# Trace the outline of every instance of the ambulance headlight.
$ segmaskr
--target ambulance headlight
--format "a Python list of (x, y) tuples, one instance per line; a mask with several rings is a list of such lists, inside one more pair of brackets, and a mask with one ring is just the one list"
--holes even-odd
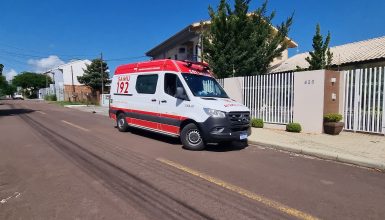
[(217, 118), (225, 118), (226, 116), (224, 112), (218, 110), (206, 108), (204, 108), (204, 110), (206, 113), (207, 114), (212, 117)]

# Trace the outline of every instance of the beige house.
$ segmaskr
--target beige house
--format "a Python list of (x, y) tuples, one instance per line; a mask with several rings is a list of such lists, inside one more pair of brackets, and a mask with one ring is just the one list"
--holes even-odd
[[(156, 46), (145, 54), (155, 60), (158, 59), (169, 59), (182, 60), (201, 61), (202, 52), (201, 43), (201, 34), (204, 29), (212, 22), (206, 21), (202, 23), (199, 22), (189, 25), (171, 37), (160, 44)], [(271, 66), (276, 66), (280, 64), (284, 61), (288, 59), (288, 50), (285, 50), (282, 54), (282, 56), (277, 58), (272, 62)], [(287, 37), (288, 48), (295, 48), (299, 45), (295, 42)], [(275, 27), (272, 26), (273, 29), (277, 31)]]
[[(354, 69), (376, 67), (381, 66), (385, 66), (385, 36), (381, 37), (360, 41), (333, 47), (329, 48), (333, 54), (332, 70), (349, 70)], [(304, 59), (309, 56), (308, 52), (304, 53), (298, 54), (290, 58), (285, 61), (278, 66), (272, 68), (269, 72), (272, 73), (288, 72), (295, 71), (297, 67), (304, 68), (308, 68), (310, 64)]]

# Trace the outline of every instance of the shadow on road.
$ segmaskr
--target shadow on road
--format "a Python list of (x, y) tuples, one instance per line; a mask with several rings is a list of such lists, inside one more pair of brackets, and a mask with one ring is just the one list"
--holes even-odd
[(239, 151), (244, 149), (248, 147), (248, 146), (247, 142), (234, 142), (230, 143), (226, 143), (212, 144), (206, 146), (205, 151), (214, 152), (224, 152), (235, 151)]
[[(179, 138), (175, 138), (164, 135), (151, 132), (135, 128), (130, 128), (130, 131), (132, 134), (139, 135), (146, 138), (152, 139), (174, 145), (178, 145), (182, 147), (182, 144)], [(239, 151), (244, 149), (248, 146), (247, 142), (233, 142), (231, 143), (210, 144), (209, 143), (205, 149), (205, 151), (214, 152), (220, 152)]]
[(139, 129), (135, 128), (130, 128), (130, 132), (133, 134), (142, 136), (143, 137), (156, 140), (170, 144), (175, 145), (181, 145), (179, 138), (175, 138), (160, 134), (152, 132)]
[(28, 109), (0, 109), (0, 116), (11, 116), (24, 114), (28, 114), (34, 112), (34, 110)]

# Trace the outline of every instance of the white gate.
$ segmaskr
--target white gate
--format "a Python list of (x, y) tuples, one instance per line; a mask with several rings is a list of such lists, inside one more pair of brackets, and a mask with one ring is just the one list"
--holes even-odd
[(254, 76), (244, 77), (243, 94), (243, 103), (250, 108), (252, 117), (257, 118), (261, 118), (266, 123), (287, 124), (293, 121), (294, 89), (294, 73), (284, 73), (282, 74), (273, 74)]
[(384, 113), (385, 107), (385, 103), (384, 99), (385, 95), (385, 71), (384, 67), (375, 67), (377, 68), (360, 69), (345, 71), (345, 86), (344, 107), (345, 109), (344, 114), (345, 130), (358, 131), (374, 133), (385, 133), (385, 118)]

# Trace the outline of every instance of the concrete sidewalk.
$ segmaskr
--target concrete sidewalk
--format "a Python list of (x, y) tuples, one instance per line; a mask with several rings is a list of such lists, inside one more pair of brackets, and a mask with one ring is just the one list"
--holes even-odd
[[(291, 133), (284, 131), (269, 129), (261, 129), (253, 128), (252, 134), (249, 138), (249, 143), (253, 143), (255, 144), (287, 151), (302, 154), (318, 157), (319, 158), (332, 160), (381, 170), (385, 170), (385, 136), (364, 134), (359, 133), (343, 132), (337, 136), (322, 134)], [(108, 107), (79, 105), (77, 106), (66, 106), (66, 107), (108, 116)]]
[(108, 107), (97, 106), (93, 105), (66, 105), (63, 107), (75, 109), (82, 111), (93, 113), (99, 114), (102, 115), (108, 116), (108, 111), (109, 111)]
[(337, 161), (376, 169), (385, 170), (385, 137), (380, 135), (375, 135), (347, 132), (343, 132), (339, 135), (335, 136), (324, 134), (315, 134), (293, 133), (278, 130), (253, 128), (252, 134), (249, 138), (249, 142), (256, 144), (296, 153), (314, 156), (320, 158), (333, 160)]

